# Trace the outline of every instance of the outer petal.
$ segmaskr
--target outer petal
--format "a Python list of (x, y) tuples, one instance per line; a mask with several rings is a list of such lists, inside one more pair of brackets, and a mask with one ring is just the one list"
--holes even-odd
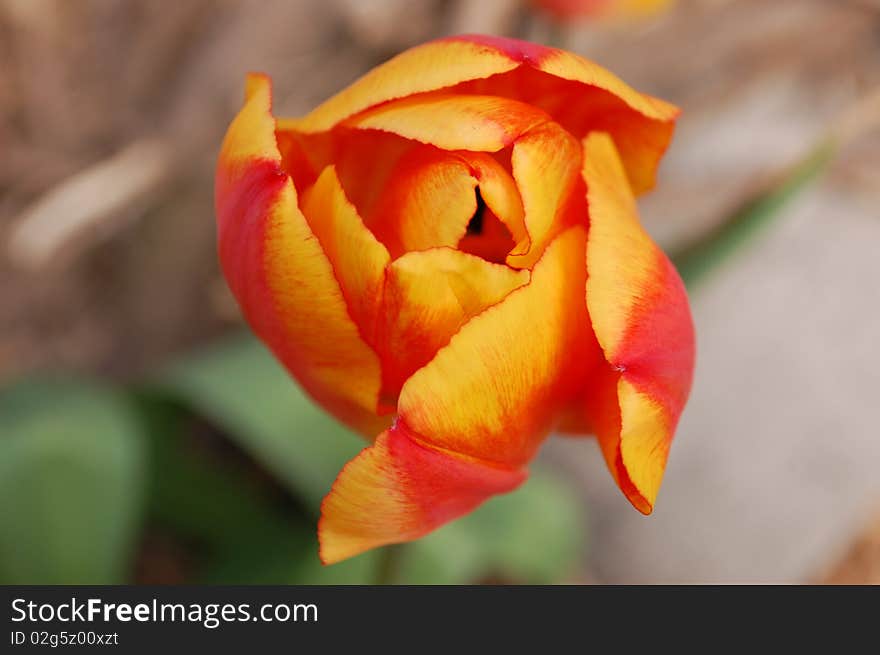
[(465, 35), (457, 37), (451, 37), (448, 42), (465, 41), (486, 46), (489, 50), (505, 54), (513, 60), (562, 79), (574, 81), (608, 91), (622, 100), (633, 109), (650, 118), (665, 120), (676, 117), (677, 109), (663, 101), (637, 92), (612, 73), (595, 63), (567, 51), (509, 38), (480, 35)]
[(396, 398), (404, 382), (417, 370), (429, 362), (435, 355), (467, 321), (489, 307), (503, 300), (510, 292), (528, 282), (528, 271), (515, 271), (503, 265), (494, 264), (463, 252), (447, 248), (437, 248), (424, 251), (407, 253), (389, 266), (384, 296), (382, 341), (379, 350), (383, 353), (384, 395)]
[[(410, 49), (378, 67), (304, 117), (279, 121), (279, 129), (308, 134), (326, 131), (360, 113), (394, 100), (441, 90), (506, 96), (544, 109), (579, 139), (591, 130), (603, 130), (612, 133), (633, 187), (638, 194), (651, 188), (658, 163), (670, 140), (678, 111), (674, 106), (634, 90), (613, 74), (592, 62), (567, 52), (513, 39), (475, 35), (467, 35), (443, 39)], [(489, 150), (497, 145), (497, 132), (495, 143), (472, 149)]]
[[(230, 127), (222, 147), (216, 175), (216, 206), (218, 219), (220, 259), (229, 284), (251, 326), (308, 391), (322, 405), (355, 428), (374, 434), (387, 422), (374, 416), (381, 382), (378, 356), (364, 342), (350, 317), (332, 267), (298, 207), (296, 191), (289, 177), (284, 173), (274, 135), (270, 82), (265, 76), (249, 76), (246, 103)], [(309, 321), (302, 320), (302, 312), (308, 307)]]
[(678, 108), (663, 101), (638, 92), (601, 66), (569, 52), (511, 39), (468, 34), (451, 40), (464, 40), (483, 45), (495, 52), (502, 52), (521, 64), (519, 68), (486, 80), (473, 80), (457, 85), (455, 92), (495, 93), (523, 101), (546, 111), (569, 132), (581, 139), (590, 130), (603, 130), (611, 134), (622, 157), (630, 182), (638, 194), (653, 188), (656, 168), (671, 139)]
[(577, 227), (567, 230), (551, 244), (533, 270), (529, 284), (510, 293), (504, 301), (470, 320), (427, 366), (417, 371), (404, 385), (399, 402), (400, 420), (430, 445), (506, 466), (519, 467), (529, 460), (553, 423), (558, 408), (571, 399), (578, 386), (588, 338), (587, 317), (582, 299), (585, 277), (582, 255), (584, 251), (584, 229)]
[(631, 502), (646, 514), (653, 509), (673, 434), (690, 389), (694, 362), (694, 331), (684, 286), (667, 258), (640, 226), (634, 199), (612, 139), (605, 133), (593, 133), (584, 140), (584, 178), (587, 186), (590, 211), (590, 229), (587, 250), (587, 271), (586, 300), (596, 338), (610, 366), (603, 380), (593, 385), (586, 406), (612, 474)]
[(672, 0), (539, 0), (536, 4), (556, 17), (561, 20), (574, 19), (582, 17), (605, 18), (633, 18), (646, 16), (663, 11), (671, 4)]
[(332, 564), (378, 546), (416, 539), (445, 523), (469, 512), (492, 495), (513, 490), (527, 478), (527, 471), (499, 468), (434, 449), (414, 439), (400, 426), (383, 433), (344, 468), (322, 505), (322, 515), (318, 528), (321, 561), (325, 564)]
[(419, 93), (445, 88), (466, 80), (484, 78), (513, 69), (519, 64), (500, 51), (492, 51), (479, 44), (466, 42), (435, 41), (411, 48), (371, 71), (354, 83), (322, 104), (304, 118), (281, 121), (279, 127), (307, 133), (325, 131), (342, 121), (368, 108), (396, 99)]
[(319, 535), (323, 560), (328, 564), (382, 544), (412, 540), (467, 512), (493, 494), (511, 490), (526, 477), (523, 468), (546, 435), (560, 406), (568, 402), (581, 384), (582, 362), (588, 340), (587, 317), (583, 301), (585, 234), (583, 228), (575, 226), (556, 238), (532, 272), (531, 282), (466, 323), (429, 364), (415, 373), (405, 384), (399, 402), (399, 417), (394, 427), (344, 467), (323, 504)]

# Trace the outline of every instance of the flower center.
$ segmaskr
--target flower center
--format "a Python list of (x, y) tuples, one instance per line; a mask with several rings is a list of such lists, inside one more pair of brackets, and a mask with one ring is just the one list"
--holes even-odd
[(508, 254), (514, 247), (515, 243), (509, 230), (486, 204), (481, 194), (479, 186), (475, 189), (476, 199), (476, 207), (473, 215), (468, 223), (465, 235), (459, 240), (458, 249), (462, 251), (479, 257), (487, 261), (500, 264), (504, 263)]
[(466, 235), (477, 236), (482, 235), (484, 224), (484, 216), (486, 209), (486, 205), (478, 186), (475, 188), (476, 198), (476, 209), (467, 226)]

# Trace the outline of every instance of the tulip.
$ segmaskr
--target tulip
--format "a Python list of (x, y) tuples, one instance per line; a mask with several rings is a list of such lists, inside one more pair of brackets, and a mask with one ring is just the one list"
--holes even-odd
[(245, 105), (227, 130), (215, 176), (219, 253), (225, 276), (250, 326), (317, 403), (372, 442), (343, 468), (324, 501), (318, 528), (321, 560), (329, 564), (381, 545), (413, 540), (470, 511), (492, 495), (512, 491), (526, 479), (528, 464), (550, 431), (596, 435), (614, 481), (639, 511), (652, 512), (673, 434), (690, 389), (694, 358), (694, 332), (685, 290), (673, 266), (640, 225), (634, 196), (653, 187), (658, 162), (671, 140), (677, 108), (636, 91), (599, 66), (567, 52), (508, 39), (468, 35), (428, 43), (399, 54), (301, 118), (274, 118), (270, 78), (254, 74), (247, 78)]
[(672, 4), (673, 0), (531, 0), (534, 5), (547, 12), (560, 21), (566, 21), (584, 18), (594, 19), (609, 18), (637, 18), (659, 13), (668, 9)]

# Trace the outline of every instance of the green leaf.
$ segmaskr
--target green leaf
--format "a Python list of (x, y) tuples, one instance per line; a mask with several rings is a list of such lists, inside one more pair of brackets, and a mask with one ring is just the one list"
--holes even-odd
[(445, 526), (407, 547), (398, 581), (410, 584), (462, 584), (490, 578), (529, 584), (546, 584), (559, 582), (577, 573), (585, 539), (582, 505), (572, 490), (555, 475), (535, 468), (527, 482), (513, 493), (494, 497), (471, 514)]
[(821, 174), (832, 160), (838, 149), (833, 142), (821, 143), (786, 174), (747, 201), (740, 209), (734, 212), (716, 228), (679, 251), (673, 254), (671, 258), (686, 285), (691, 288), (697, 284), (735, 252), (739, 250), (804, 190)]
[(365, 446), (363, 441), (316, 406), (263, 347), (251, 335), (241, 335), (229, 339), (180, 363), (159, 379), (160, 387), (226, 430), (230, 438), (269, 470), (292, 491), (317, 515), (320, 503), (342, 466)]
[(0, 574), (0, 582), (7, 584), (109, 584), (125, 582), (142, 514), (145, 473), (145, 450), (138, 424), (124, 396), (89, 382), (32, 380), (4, 390), (0, 396)]
[(140, 393), (138, 403), (144, 423), (148, 429), (152, 465), (149, 478), (149, 505), (151, 518), (184, 538), (201, 542), (214, 549), (233, 548), (249, 540), (252, 533), (279, 533), (287, 530), (290, 522), (299, 519), (295, 512), (292, 517), (276, 508), (240, 471), (235, 471), (226, 461), (214, 461), (194, 448), (187, 437), (193, 426), (192, 417), (178, 407)]
[(213, 584), (358, 584), (369, 582), (372, 576), (370, 560), (353, 560), (342, 567), (321, 567), (318, 557), (315, 520), (261, 479), (254, 480), (254, 472), (236, 458), (218, 460), (193, 447), (191, 432), (198, 424), (189, 413), (159, 396), (141, 392), (137, 397), (142, 416), (149, 430), (153, 466), (150, 478), (150, 516), (152, 521), (188, 544), (197, 556), (192, 574), (195, 582)]

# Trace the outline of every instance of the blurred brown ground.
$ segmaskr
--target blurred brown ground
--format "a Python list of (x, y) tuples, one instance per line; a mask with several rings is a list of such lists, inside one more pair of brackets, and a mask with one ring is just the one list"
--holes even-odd
[[(686, 110), (657, 189), (642, 204), (648, 227), (666, 245), (675, 246), (711, 227), (775, 174), (804, 154), (844, 111), (880, 84), (880, 3), (869, 0), (683, 0), (673, 13), (640, 25), (573, 25), (558, 29), (527, 11), (518, 0), (453, 1), (354, 0), (117, 2), (109, 0), (0, 0), (0, 336), (0, 382), (43, 369), (67, 369), (130, 378), (223, 332), (238, 320), (216, 265), (212, 200), (213, 163), (224, 130), (240, 103), (244, 72), (263, 69), (275, 78), (278, 113), (301, 114), (392, 53), (426, 38), (463, 31), (494, 32), (557, 42), (606, 65), (636, 87), (676, 102)], [(835, 211), (876, 221), (880, 187), (880, 143), (876, 135), (852, 144), (796, 213), (838, 221)], [(825, 538), (819, 551), (778, 579), (877, 582), (879, 554), (875, 528), (848, 556), (846, 545), (871, 518), (866, 484), (839, 502), (862, 503), (837, 539)], [(628, 580), (612, 553), (629, 528), (609, 529), (591, 561), (600, 580)], [(718, 418), (735, 406), (735, 388), (705, 369), (697, 384), (713, 387)], [(766, 259), (747, 267), (735, 286), (772, 284), (775, 263)], [(847, 321), (876, 320), (880, 307), (866, 308), (856, 296), (832, 311), (844, 312)], [(587, 484), (597, 535), (623, 508), (603, 515), (604, 503)], [(712, 350), (745, 347), (718, 327), (722, 343), (700, 344), (702, 360), (712, 362)], [(751, 337), (773, 344), (784, 325), (765, 323)], [(573, 473), (597, 477), (596, 484), (611, 485), (593, 462)], [(700, 293), (732, 295), (730, 278)], [(823, 244), (803, 234), (805, 252), (825, 252)], [(728, 484), (756, 484), (741, 467)], [(848, 250), (840, 247), (827, 267), (845, 265)], [(655, 579), (685, 578), (674, 565)], [(878, 369), (876, 344), (864, 364)], [(830, 398), (829, 412), (851, 412)], [(835, 238), (833, 230), (817, 230), (815, 239)], [(105, 190), (99, 197), (88, 185), (90, 178)], [(765, 249), (752, 257), (773, 258), (776, 251)], [(798, 398), (788, 398), (785, 411), (795, 411)], [(877, 230), (863, 229), (864, 238), (875, 238)], [(854, 420), (871, 421), (868, 411)], [(744, 356), (741, 368), (756, 363)], [(67, 231), (62, 216), (75, 224)], [(798, 274), (798, 261), (787, 272)]]

